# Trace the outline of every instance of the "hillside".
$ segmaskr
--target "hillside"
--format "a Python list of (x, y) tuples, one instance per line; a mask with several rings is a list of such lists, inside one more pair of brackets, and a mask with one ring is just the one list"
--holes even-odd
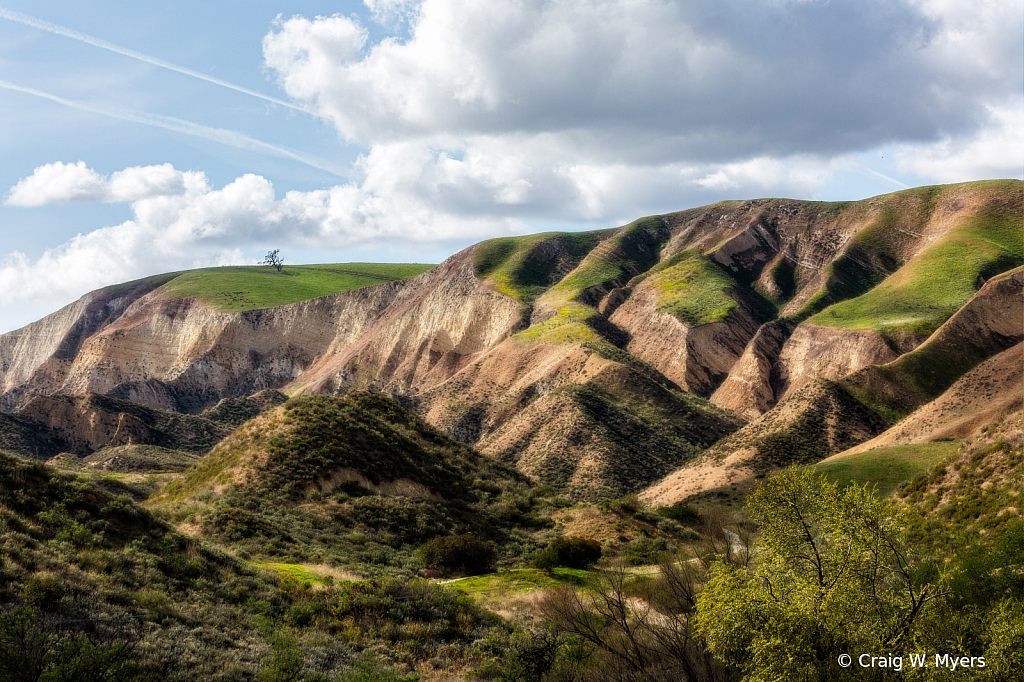
[[(983, 545), (987, 536), (999, 537), (1012, 525), (1019, 526), (1024, 517), (1021, 481), (1024, 476), (1024, 426), (1021, 413), (1017, 411), (1003, 420), (985, 425), (975, 436), (965, 439), (955, 453), (941, 460), (927, 471), (919, 474), (896, 493), (897, 498), (916, 509), (921, 515), (912, 531), (919, 537), (942, 550)], [(1018, 545), (1016, 555), (1018, 564), (1024, 559)]]
[[(178, 532), (124, 495), (117, 495), (113, 481), (102, 482), (108, 489), (35, 462), (21, 461), (0, 452), (0, 673), (22, 681), (26, 672), (48, 666), (47, 679), (99, 679), (234, 682), (264, 682), (284, 664), (302, 679), (408, 679), (417, 668), (429, 679), (444, 679), (436, 658), (458, 671), (487, 660), (471, 643), (485, 636), (507, 643), (515, 629), (461, 595), (426, 582), (391, 578), (353, 583), (333, 580), (342, 573), (328, 566), (316, 567), (316, 585), (265, 569)], [(345, 637), (338, 636), (338, 623), (345, 622)]]
[(504, 556), (519, 556), (536, 548), (529, 536), (532, 528), (546, 525), (534, 515), (536, 499), (529, 479), (509, 467), (501, 465), (446, 437), (381, 393), (356, 392), (345, 398), (314, 396), (295, 399), (243, 424), (175, 481), (160, 489), (148, 504), (187, 531), (225, 544), (263, 561), (306, 562), (346, 566), (358, 573), (407, 572), (416, 565), (413, 555), (418, 546), (439, 535), (470, 533), (500, 542)]
[[(1007, 179), (919, 188), (853, 202), (813, 202), (782, 199), (731, 201), (638, 220), (613, 230), (508, 237), (477, 244), (421, 275), (269, 308), (233, 311), (229, 300), (177, 295), (174, 281), (230, 293), (232, 272), (197, 271), (184, 280), (135, 282), (113, 293), (102, 290), (43, 320), (0, 337), (0, 408), (11, 412), (38, 395), (92, 391), (166, 410), (193, 413), (270, 388), (290, 394), (342, 394), (364, 387), (392, 393), (438, 428), (492, 456), (516, 463), (543, 480), (585, 499), (599, 499), (641, 489), (748, 420), (755, 420), (819, 379), (836, 382), (874, 368), (908, 368), (895, 382), (918, 396), (913, 404), (893, 407), (846, 382), (841, 385), (868, 408), (893, 422), (935, 397), (972, 366), (1016, 342), (1004, 331), (1006, 312), (996, 304), (1024, 261), (1024, 183)], [(926, 376), (936, 362), (914, 360), (945, 348), (964, 353), (974, 329), (981, 349), (938, 383)], [(258, 276), (277, 287), (293, 279)], [(644, 445), (632, 433), (650, 434)]]
[(888, 364), (868, 366), (845, 378), (842, 384), (868, 406), (897, 422), (916, 408), (936, 398), (960, 377), (983, 361), (1008, 349), (1024, 340), (1024, 270), (1017, 268), (992, 278), (983, 284), (974, 296), (933, 333), (924, 344)]
[[(124, 496), (118, 496), (75, 477), (36, 463), (21, 461), (0, 453), (0, 531), (5, 539), (0, 551), (0, 605), (5, 616), (13, 605), (36, 608), (33, 618), (41, 629), (35, 636), (53, 636), (44, 628), (70, 622), (91, 631), (93, 643), (112, 643), (107, 637), (139, 638), (134, 658), (145, 674), (158, 674), (165, 679), (226, 679), (221, 672), (232, 667), (249, 671), (248, 679), (254, 679), (263, 644), (254, 629), (253, 614), (239, 613), (245, 625), (230, 630), (238, 645), (229, 650), (217, 646), (225, 616), (250, 598), (280, 601), (269, 577), (241, 561), (212, 550), (175, 531)], [(6, 657), (24, 653), (5, 638)], [(199, 579), (206, 589), (194, 589)]]
[(694, 496), (715, 494), (724, 497), (737, 497), (736, 491), (746, 492), (758, 480), (774, 470), (793, 464), (810, 464), (845, 450), (885, 431), (890, 425), (879, 415), (866, 408), (836, 383), (823, 379), (818, 379), (790, 395), (771, 410), (706, 450), (699, 459), (678, 470), (644, 491), (640, 497), (652, 506), (669, 506)]

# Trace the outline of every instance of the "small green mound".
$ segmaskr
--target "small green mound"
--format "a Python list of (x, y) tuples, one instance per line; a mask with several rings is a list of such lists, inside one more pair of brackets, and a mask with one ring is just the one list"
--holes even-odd
[(575, 233), (559, 232), (544, 233), (519, 237), (505, 237), (488, 240), (479, 244), (474, 251), (476, 277), (489, 280), (498, 291), (528, 305), (557, 281), (559, 271), (576, 266), (610, 231), (601, 230)]
[(902, 484), (910, 481), (944, 459), (956, 453), (961, 445), (958, 441), (941, 441), (931, 443), (891, 446), (839, 457), (818, 463), (816, 469), (841, 486), (867, 483), (876, 485), (876, 494), (884, 497), (890, 495)]
[(279, 306), (386, 282), (411, 278), (435, 267), (428, 264), (368, 263), (340, 263), (342, 264), (286, 265), (280, 273), (270, 266), (228, 266), (191, 270), (178, 275), (160, 287), (161, 293), (174, 298), (197, 298), (213, 308), (224, 311), (241, 311)]
[(214, 406), (203, 411), (202, 416), (212, 421), (224, 424), (232, 427), (236, 427), (266, 411), (289, 400), (287, 395), (277, 390), (268, 389), (247, 397), (222, 399)]
[(346, 397), (310, 396), (297, 398), (242, 425), (177, 480), (164, 486), (149, 501), (169, 521), (199, 526), (203, 535), (230, 546), (248, 559), (274, 563), (322, 563), (347, 567), (366, 577), (388, 572), (410, 575), (420, 567), (416, 550), (435, 537), (470, 534), (497, 544), (504, 560), (534, 551), (533, 530), (550, 524), (537, 515), (538, 500), (525, 476), (448, 438), (385, 394), (357, 391)]
[(457, 580), (448, 584), (448, 586), (471, 595), (494, 592), (514, 592), (542, 590), (564, 584), (583, 586), (590, 582), (592, 574), (590, 570), (562, 568), (555, 568), (550, 572), (539, 569), (518, 569), (502, 573), (496, 573)]
[(726, 292), (738, 285), (716, 265), (695, 251), (688, 251), (676, 254), (653, 269), (652, 279), (658, 294), (657, 311), (671, 314), (684, 324), (691, 327), (725, 321), (737, 304)]
[(140, 473), (171, 472), (179, 472), (185, 470), (200, 458), (196, 453), (150, 445), (131, 444), (104, 448), (82, 459), (81, 463), (93, 468), (114, 472), (136, 472)]
[(300, 564), (286, 563), (263, 563), (255, 565), (261, 568), (271, 571), (277, 574), (283, 579), (292, 581), (298, 585), (321, 586), (333, 584), (333, 578), (316, 573), (311, 570), (304, 565)]

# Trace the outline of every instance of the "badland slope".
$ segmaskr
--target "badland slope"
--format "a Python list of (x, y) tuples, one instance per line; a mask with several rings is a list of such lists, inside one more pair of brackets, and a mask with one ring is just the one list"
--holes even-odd
[[(195, 297), (173, 297), (153, 283), (133, 283), (115, 292), (102, 290), (28, 327), (0, 336), (0, 407), (10, 412), (37, 395), (93, 391), (163, 409), (196, 413), (221, 401), (273, 388), (294, 394), (343, 394), (360, 387), (386, 391), (449, 434), (577, 496), (600, 498), (641, 489), (720, 439), (821, 379), (835, 382), (866, 368), (891, 364), (930, 338), (993, 278), (1024, 263), (1021, 228), (1024, 184), (1007, 180), (918, 188), (855, 202), (812, 202), (777, 199), (726, 202), (636, 221), (620, 228), (586, 233), (552, 233), (484, 241), (416, 277), (264, 309), (221, 311)], [(996, 330), (1003, 312), (979, 306), (977, 324)], [(885, 412), (870, 397), (845, 387), (869, 410)], [(975, 364), (1002, 350), (1000, 343), (986, 345)]]
[[(0, 449), (29, 459), (50, 460), (57, 458), (65, 465), (89, 465), (115, 471), (182, 470), (231, 432), (233, 426), (213, 419), (158, 410), (127, 401), (91, 393), (83, 395), (37, 396), (15, 414), (0, 414)], [(251, 411), (261, 396), (239, 400)]]

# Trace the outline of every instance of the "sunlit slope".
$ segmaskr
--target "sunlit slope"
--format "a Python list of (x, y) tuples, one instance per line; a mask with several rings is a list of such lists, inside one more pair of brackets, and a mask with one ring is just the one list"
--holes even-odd
[(843, 453), (830, 457), (815, 465), (818, 470), (840, 484), (862, 484), (867, 483), (875, 485), (877, 494), (884, 496), (889, 495), (901, 485), (928, 471), (934, 465), (959, 451), (961, 444), (957, 441), (942, 441), (938, 442), (893, 446), (849, 454)]
[(416, 276), (435, 266), (427, 264), (366, 263), (339, 263), (341, 264), (287, 265), (279, 272), (268, 266), (226, 266), (185, 271), (158, 289), (162, 294), (178, 298), (197, 297), (211, 307), (224, 311), (240, 311), (278, 306), (302, 301), (321, 296)]
[[(1024, 225), (1022, 221), (1022, 192), (1019, 184), (1012, 181), (991, 181), (982, 183), (917, 188), (879, 198), (886, 202), (876, 221), (853, 238), (854, 247), (830, 265), (833, 280), (808, 305), (805, 312), (818, 312), (807, 320), (814, 324), (847, 329), (868, 329), (930, 335), (976, 293), (981, 282), (1024, 263)], [(934, 241), (926, 232), (926, 222), (939, 223), (930, 206), (955, 193), (965, 193), (964, 201), (977, 204), (976, 210), (964, 209), (961, 215), (951, 216), (952, 227)], [(822, 310), (821, 304), (834, 300), (838, 301)]]

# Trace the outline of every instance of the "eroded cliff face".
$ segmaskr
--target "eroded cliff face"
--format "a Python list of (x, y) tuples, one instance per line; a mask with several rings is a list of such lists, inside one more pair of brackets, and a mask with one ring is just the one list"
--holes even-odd
[[(121, 301), (122, 311), (96, 322), (94, 294), (36, 324), (0, 337), (0, 348), (5, 348), (4, 408), (15, 409), (36, 395), (97, 392), (161, 409), (195, 412), (226, 397), (244, 396), (266, 388), (332, 392), (354, 385), (376, 385), (404, 392), (413, 383), (429, 385), (447, 378), (463, 364), (465, 358), (497, 344), (519, 320), (519, 304), (480, 284), (474, 277), (468, 251), (414, 280), (388, 283), (274, 308), (236, 313), (215, 311), (192, 299), (171, 299), (156, 291)], [(75, 344), (73, 353), (58, 352), (76, 334), (86, 337)], [(36, 336), (47, 342), (32, 353), (26, 352)]]
[(656, 367), (668, 378), (686, 391), (705, 397), (709, 397), (725, 378), (759, 328), (758, 324), (743, 306), (736, 306), (725, 321), (688, 326), (672, 315), (657, 310), (659, 299), (657, 290), (646, 280), (636, 286), (629, 298), (619, 305), (610, 317), (611, 322), (627, 332), (630, 337), (625, 350)]

